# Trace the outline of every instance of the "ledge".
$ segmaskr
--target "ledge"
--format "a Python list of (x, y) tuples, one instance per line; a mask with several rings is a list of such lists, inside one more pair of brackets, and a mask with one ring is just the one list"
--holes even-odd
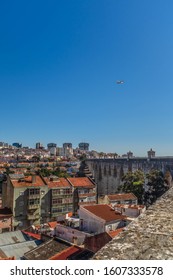
[(164, 260), (169, 260), (173, 259), (173, 188), (171, 187), (167, 192), (134, 221), (129, 224), (118, 236), (113, 239), (105, 246), (94, 255), (93, 259), (98, 260)]

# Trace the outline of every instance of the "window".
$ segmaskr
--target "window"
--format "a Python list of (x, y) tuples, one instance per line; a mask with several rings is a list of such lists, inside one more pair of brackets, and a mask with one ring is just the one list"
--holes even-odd
[(38, 199), (29, 199), (28, 201), (28, 205), (39, 205), (40, 204), (40, 200)]
[(59, 189), (55, 189), (53, 190), (52, 191), (52, 195), (56, 195), (60, 194), (60, 190)]
[(55, 204), (62, 204), (62, 198), (56, 198), (58, 199), (53, 199), (52, 202), (53, 206)]
[(64, 204), (72, 203), (73, 201), (73, 199), (71, 198), (64, 198), (62, 201), (63, 205)]
[(58, 213), (62, 212), (62, 208), (52, 208), (52, 213)]
[(24, 195), (24, 191), (20, 191), (20, 196)]
[(72, 194), (72, 189), (65, 189), (64, 192), (64, 194)]
[(71, 212), (73, 208), (72, 204), (71, 206), (70, 204), (67, 208), (68, 211)]
[(29, 195), (37, 195), (38, 194), (39, 196), (40, 192), (40, 189), (29, 189)]

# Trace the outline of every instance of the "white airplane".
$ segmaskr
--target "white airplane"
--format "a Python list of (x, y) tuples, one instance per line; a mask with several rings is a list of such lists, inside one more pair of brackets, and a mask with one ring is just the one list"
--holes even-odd
[(117, 80), (116, 83), (119, 84), (124, 84), (124, 81), (122, 80)]

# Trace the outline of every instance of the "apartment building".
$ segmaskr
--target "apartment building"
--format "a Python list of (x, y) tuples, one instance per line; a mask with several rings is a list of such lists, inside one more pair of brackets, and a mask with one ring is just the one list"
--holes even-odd
[(56, 176), (49, 176), (51, 177), (43, 178), (48, 187), (49, 191), (50, 205), (50, 216), (51, 220), (56, 219), (57, 216), (70, 212), (73, 210), (73, 189), (71, 185), (68, 180), (64, 178), (60, 178)]
[(77, 178), (72, 177), (74, 178), (69, 178), (67, 179), (73, 188), (73, 213), (76, 215), (80, 205), (91, 205), (96, 204), (96, 186), (95, 182), (91, 179), (87, 177), (75, 177)]
[(13, 225), (14, 229), (17, 228), (25, 228), (33, 224), (39, 224), (47, 222), (49, 219), (50, 211), (50, 207), (48, 191), (48, 187), (45, 183), (40, 176), (32, 175), (34, 176), (27, 176), (27, 177), (22, 174), (10, 174), (8, 177), (6, 182), (4, 182), (3, 191), (3, 207), (8, 207), (12, 209), (13, 215)]
[(138, 200), (136, 196), (132, 193), (118, 193), (116, 194), (106, 195), (104, 196), (106, 197), (102, 198), (102, 202), (104, 199), (104, 203), (109, 204), (113, 205), (111, 206), (118, 204), (137, 204), (138, 202)]
[(23, 229), (32, 225), (43, 224), (52, 220), (56, 220), (58, 216), (60, 216), (69, 212), (76, 214), (79, 208), (79, 205), (83, 204), (87, 205), (96, 203), (95, 183), (87, 177), (69, 178), (60, 178), (56, 176), (44, 177), (35, 175), (29, 176), (25, 176), (22, 174), (10, 174), (3, 186), (3, 207), (8, 207), (12, 209), (13, 217), (13, 228)]
[(72, 213), (76, 215), (79, 208), (79, 206), (85, 204), (85, 205), (94, 204), (96, 203), (96, 187), (94, 182), (90, 179), (86, 177), (66, 178), (60, 178), (55, 176), (51, 176), (48, 178), (44, 178), (45, 183), (48, 185), (50, 196), (50, 215), (53, 219), (60, 215), (70, 212), (74, 212)]

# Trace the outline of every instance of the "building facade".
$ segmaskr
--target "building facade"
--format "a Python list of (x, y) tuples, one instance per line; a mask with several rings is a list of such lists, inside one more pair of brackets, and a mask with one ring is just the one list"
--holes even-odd
[(50, 206), (48, 192), (48, 186), (44, 182), (40, 176), (32, 175), (34, 176), (25, 176), (21, 174), (10, 174), (8, 177), (6, 182), (4, 182), (3, 191), (3, 206), (8, 207), (12, 209), (13, 217), (13, 225), (14, 229), (17, 228), (25, 228), (31, 225), (36, 224), (41, 224), (46, 222), (49, 220)]

